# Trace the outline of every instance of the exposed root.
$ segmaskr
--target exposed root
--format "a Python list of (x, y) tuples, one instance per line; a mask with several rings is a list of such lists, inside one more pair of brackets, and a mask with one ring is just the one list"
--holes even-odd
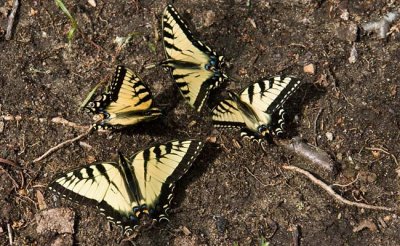
[(10, 14), (8, 18), (8, 22), (6, 32), (5, 38), (6, 40), (10, 40), (12, 36), (12, 32), (14, 24), (15, 17), (18, 9), (19, 7), (19, 0), (14, 0), (11, 13)]
[(397, 166), (399, 166), (399, 164), (397, 158), (391, 153), (386, 150), (385, 150), (381, 148), (370, 147), (366, 147), (365, 149), (373, 151), (379, 151), (391, 156), (391, 157)]
[(307, 171), (298, 167), (290, 165), (284, 165), (283, 167), (284, 169), (294, 171), (300, 173), (304, 175), (314, 183), (323, 189), (336, 200), (344, 204), (361, 208), (375, 210), (392, 211), (396, 211), (399, 209), (381, 206), (376, 206), (363, 203), (356, 202), (350, 201), (344, 198), (333, 190), (330, 186), (326, 184), (322, 181), (315, 177), (314, 175)]
[(263, 186), (265, 187), (270, 186), (275, 186), (276, 184), (277, 183), (270, 184), (266, 184), (264, 183), (256, 176), (245, 166), (244, 165), (244, 169), (257, 181)]
[(34, 163), (38, 162), (42, 160), (57, 150), (62, 148), (67, 145), (72, 143), (86, 136), (91, 132), (93, 128), (90, 128), (88, 131), (72, 139), (67, 140), (61, 143), (56, 146), (51, 148), (45, 153), (41, 156), (32, 161)]
[(324, 151), (316, 147), (306, 143), (299, 137), (295, 137), (288, 141), (275, 141), (278, 145), (299, 155), (308, 160), (312, 163), (322, 168), (331, 172), (335, 172), (335, 166), (334, 162), (330, 156)]
[(358, 173), (355, 179), (349, 183), (347, 184), (337, 184), (335, 183), (330, 186), (332, 187), (336, 186), (341, 187), (347, 187), (353, 184), (358, 181), (360, 174)]

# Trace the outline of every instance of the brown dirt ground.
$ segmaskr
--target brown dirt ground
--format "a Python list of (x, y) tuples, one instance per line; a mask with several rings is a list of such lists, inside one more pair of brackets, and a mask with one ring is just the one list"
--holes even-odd
[[(24, 170), (0, 163), (0, 244), (8, 245), (7, 222), (13, 226), (15, 244), (48, 244), (54, 235), (42, 236), (37, 234), (34, 216), (39, 212), (37, 191), (44, 193), (48, 207), (69, 206), (77, 212), (75, 243), (82, 245), (118, 244), (121, 237), (119, 228), (109, 226), (105, 219), (92, 209), (54, 199), (44, 188), (55, 174), (92, 161), (116, 160), (116, 150), (129, 154), (155, 143), (173, 139), (218, 137), (215, 145), (209, 144), (194, 166), (178, 185), (170, 222), (142, 232), (131, 241), (136, 245), (233, 245), (257, 245), (263, 236), (273, 245), (293, 245), (292, 228), (299, 226), (302, 245), (398, 245), (400, 241), (400, 221), (395, 213), (365, 210), (339, 204), (322, 190), (300, 175), (281, 169), (284, 163), (300, 166), (317, 174), (327, 183), (350, 183), (359, 173), (362, 177), (348, 187), (335, 187), (339, 193), (350, 200), (359, 200), (371, 204), (396, 207), (399, 202), (399, 186), (398, 167), (391, 155), (400, 160), (399, 76), (400, 60), (398, 28), (385, 40), (379, 40), (374, 34), (361, 36), (357, 42), (346, 41), (334, 32), (338, 24), (346, 26), (353, 22), (357, 24), (378, 19), (388, 12), (400, 8), (397, 1), (342, 1), (338, 0), (252, 1), (249, 7), (244, 0), (209, 1), (175, 0), (175, 6), (187, 21), (197, 37), (224, 55), (230, 64), (226, 73), (237, 80), (226, 86), (234, 91), (262, 77), (278, 74), (291, 74), (302, 78), (306, 84), (287, 105), (298, 119), (292, 132), (313, 143), (317, 135), (319, 147), (335, 157), (341, 167), (338, 175), (333, 176), (276, 146), (267, 146), (268, 153), (263, 152), (260, 147), (240, 139), (238, 132), (213, 130), (208, 109), (199, 116), (184, 103), (169, 75), (160, 69), (145, 70), (144, 66), (163, 59), (162, 45), (154, 33), (160, 34), (160, 18), (167, 1), (121, 1), (112, 4), (103, 0), (97, 0), (97, 7), (91, 7), (86, 0), (65, 2), (87, 38), (77, 34), (71, 45), (67, 45), (66, 34), (71, 24), (52, 1), (22, 1), (12, 41), (0, 40), (0, 115), (21, 116), (20, 120), (0, 120), (6, 124), (0, 135), (0, 157), (17, 163)], [(80, 135), (81, 130), (50, 122), (57, 115), (79, 124), (89, 125), (92, 117), (76, 110), (92, 88), (100, 81), (108, 82), (117, 64), (123, 64), (137, 71), (154, 91), (156, 103), (170, 109), (168, 115), (162, 120), (120, 131), (109, 135), (94, 133), (82, 141), (93, 146), (89, 149), (77, 143), (65, 147), (41, 162), (33, 164), (32, 160), (59, 142)], [(116, 37), (125, 37), (134, 32), (134, 39), (118, 53), (113, 42)], [(369, 221), (378, 226), (378, 230), (353, 231), (362, 221)], [(316, 74), (310, 75), (303, 72), (303, 66), (308, 63), (316, 64)], [(0, 14), (0, 35), (4, 34), (8, 22), (4, 14)], [(351, 64), (348, 60), (353, 44), (358, 52), (357, 62)], [(315, 132), (314, 122), (321, 107), (323, 109)], [(347, 9), (351, 20), (344, 20), (340, 17)], [(10, 10), (9, 1), (1, 1), (3, 9)], [(326, 132), (333, 133), (333, 141), (327, 141)], [(232, 144), (232, 138), (241, 144), (239, 149)], [(381, 148), (387, 151), (370, 151), (369, 147)], [(222, 96), (216, 93), (210, 104)], [(184, 226), (190, 231), (190, 236), (183, 233)], [(96, 48), (89, 40), (93, 40), (101, 49)], [(194, 126), (188, 128), (188, 124), (195, 121)], [(17, 183), (14, 188), (12, 177)]]

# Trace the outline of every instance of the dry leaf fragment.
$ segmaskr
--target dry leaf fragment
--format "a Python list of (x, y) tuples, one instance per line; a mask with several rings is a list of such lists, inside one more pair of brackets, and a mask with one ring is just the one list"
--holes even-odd
[(396, 97), (397, 91), (397, 85), (394, 85), (390, 86), (390, 95), (394, 97), (395, 95)]
[(362, 220), (358, 225), (353, 228), (353, 232), (358, 232), (365, 229), (369, 229), (372, 232), (376, 232), (378, 229), (375, 223), (374, 223), (370, 220)]
[(37, 190), (36, 192), (36, 196), (38, 203), (39, 209), (42, 210), (47, 208), (47, 205), (45, 201), (44, 197), (40, 190)]
[(182, 226), (181, 229), (183, 233), (187, 236), (191, 234), (190, 230), (185, 226)]

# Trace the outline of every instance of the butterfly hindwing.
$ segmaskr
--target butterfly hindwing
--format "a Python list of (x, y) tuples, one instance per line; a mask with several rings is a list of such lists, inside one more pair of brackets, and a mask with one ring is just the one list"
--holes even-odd
[(102, 94), (100, 100), (95, 100), (89, 103), (86, 108), (90, 111), (101, 116), (100, 122), (95, 124), (95, 128), (102, 128), (133, 125), (143, 121), (153, 120), (154, 119), (161, 115), (161, 113), (159, 109), (152, 107), (153, 99), (151, 92), (149, 89), (133, 71), (122, 66), (118, 66), (116, 70), (115, 75), (111, 83), (106, 92)]
[(167, 60), (162, 63), (165, 67), (171, 68), (171, 73), (183, 96), (197, 111), (200, 111), (209, 95), (210, 91), (221, 83), (226, 77), (220, 70), (220, 66), (223, 62), (223, 57), (219, 55), (201, 42), (193, 38), (192, 33), (172, 5), (168, 5), (164, 11), (162, 24), (164, 48)]
[(242, 127), (242, 136), (251, 136), (252, 139), (260, 139), (264, 138), (268, 135), (282, 135), (284, 127), (283, 111), (282, 107), (284, 103), (300, 85), (300, 81), (292, 77), (283, 77), (278, 76), (266, 79), (262, 79), (250, 85), (242, 90), (239, 96), (234, 93), (229, 93), (230, 100), (222, 100), (213, 111), (213, 124), (217, 127)]
[(203, 142), (192, 140), (187, 141), (173, 141), (161, 145), (157, 145), (136, 154), (132, 157), (132, 167), (134, 168), (136, 177), (140, 180), (138, 184), (142, 193), (150, 214), (154, 218), (164, 218), (172, 198), (172, 193), (175, 186), (175, 182), (181, 178), (183, 174), (185, 174), (190, 167), (202, 148)]
[(151, 219), (156, 220), (167, 219), (166, 214), (173, 196), (173, 191), (175, 184), (189, 169), (203, 147), (203, 143), (196, 140), (189, 140), (185, 141), (173, 141), (157, 145), (136, 153), (129, 159), (120, 154), (120, 163), (106, 162), (85, 166), (57, 176), (49, 185), (50, 190), (77, 203), (97, 206), (101, 213), (106, 215), (107, 219), (122, 227), (124, 231), (129, 231), (140, 224), (140, 218), (145, 214), (149, 215)]

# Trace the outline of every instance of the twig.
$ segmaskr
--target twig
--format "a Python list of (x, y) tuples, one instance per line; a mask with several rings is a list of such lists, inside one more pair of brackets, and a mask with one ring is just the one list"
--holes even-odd
[(11, 223), (7, 223), (7, 228), (8, 232), (9, 240), (10, 245), (13, 245), (12, 229), (11, 225), (9, 224)]
[(389, 152), (381, 148), (371, 147), (365, 147), (365, 149), (373, 151), (380, 151), (386, 154), (391, 156), (396, 165), (399, 166), (399, 164), (396, 157), (392, 154)]
[(273, 221), (272, 219), (268, 219), (267, 223), (269, 227), (272, 227), (273, 229), (273, 230), (270, 234), (270, 235), (264, 237), (267, 239), (271, 239), (276, 233), (278, 229), (278, 225), (277, 222)]
[(314, 122), (314, 131), (315, 137), (314, 142), (315, 140), (315, 146), (318, 146), (318, 135), (317, 130), (318, 120), (320, 116), (324, 109), (325, 108), (320, 108), (320, 110), (318, 112)]
[(11, 161), (6, 159), (0, 158), (0, 163), (6, 164), (12, 166), (16, 168), (19, 168), (18, 165)]
[(92, 131), (93, 127), (86, 132), (72, 139), (67, 140), (50, 149), (45, 153), (41, 156), (32, 161), (34, 162), (33, 163), (39, 162), (40, 161), (57, 150), (60, 149), (66, 145), (70, 144), (86, 136)]
[(336, 200), (344, 204), (361, 208), (367, 209), (378, 210), (391, 211), (395, 211), (398, 209), (394, 208), (387, 207), (381, 206), (376, 206), (363, 203), (355, 202), (350, 201), (344, 198), (340, 195), (335, 192), (330, 186), (326, 184), (322, 181), (317, 178), (309, 172), (305, 170), (295, 166), (289, 165), (284, 165), (283, 167), (284, 169), (294, 171), (300, 173), (304, 175), (308, 178), (314, 183), (319, 186), (326, 191), (329, 195), (333, 196)]
[(299, 137), (295, 137), (289, 141), (276, 141), (277, 144), (286, 149), (292, 151), (297, 154), (310, 161), (310, 162), (331, 172), (335, 172), (335, 166), (334, 162), (330, 156), (324, 151), (319, 148), (306, 143)]
[(12, 31), (14, 24), (15, 17), (19, 6), (19, 0), (14, 0), (11, 13), (10, 14), (8, 18), (8, 22), (7, 27), (5, 38), (6, 40), (10, 40), (12, 35)]
[(90, 126), (83, 126), (73, 122), (67, 120), (61, 117), (55, 117), (51, 119), (51, 122), (58, 124), (60, 124), (64, 125), (78, 129), (90, 129)]
[(15, 180), (6, 169), (5, 171), (4, 169), (0, 167), (3, 171), (4, 170), (4, 171), (12, 182), (15, 190), (17, 190), (21, 187), (19, 185)]
[(258, 179), (246, 166), (244, 166), (245, 170), (255, 179), (262, 185), (265, 186), (270, 186), (266, 184), (265, 184)]
[(347, 184), (342, 184), (344, 185), (340, 184), (335, 184), (337, 183), (331, 184), (331, 187), (337, 186), (340, 187), (346, 187), (351, 185), (357, 181), (359, 177), (359, 173), (358, 173), (355, 179), (349, 183)]

